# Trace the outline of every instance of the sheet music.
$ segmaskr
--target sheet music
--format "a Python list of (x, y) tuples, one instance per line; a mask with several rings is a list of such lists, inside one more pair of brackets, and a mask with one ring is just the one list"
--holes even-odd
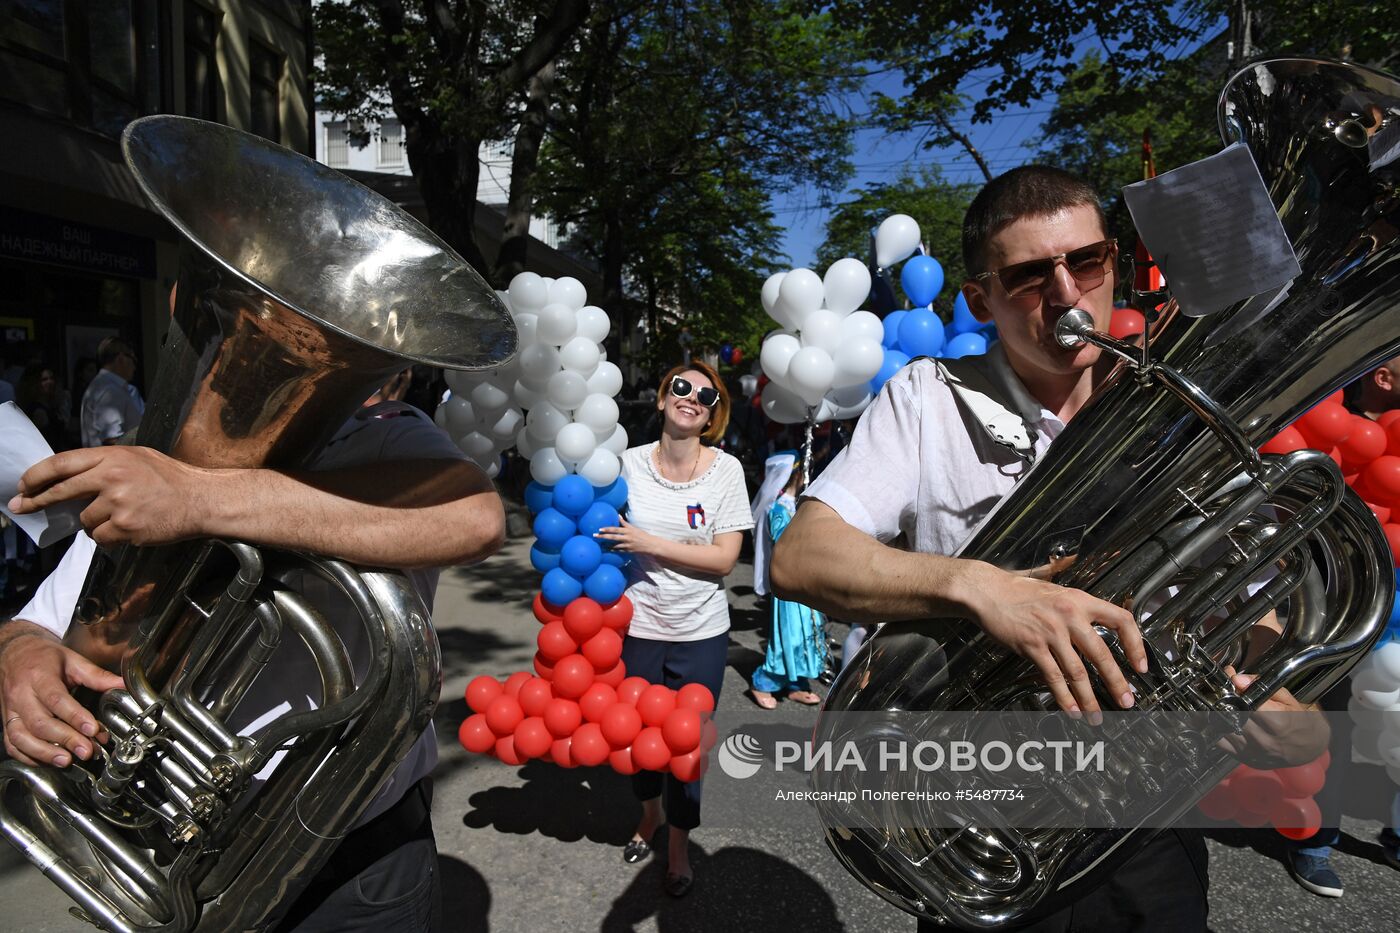
[(45, 547), (81, 530), (80, 514), (91, 500), (64, 502), (38, 513), (18, 515), (8, 510), (7, 503), (17, 494), (19, 478), (34, 464), (54, 454), (52, 449), (39, 431), (13, 401), (0, 404), (0, 511), (10, 518), (40, 547)]
[(1392, 111), (1387, 115), (1381, 128), (1368, 139), (1369, 168), (1373, 173), (1400, 158), (1400, 108), (1392, 107)]
[(1196, 317), (1221, 310), (1248, 297), (1284, 288), (1302, 272), (1250, 152), (1239, 142), (1215, 155), (1124, 188), (1125, 201), (1140, 234), (1185, 314)]

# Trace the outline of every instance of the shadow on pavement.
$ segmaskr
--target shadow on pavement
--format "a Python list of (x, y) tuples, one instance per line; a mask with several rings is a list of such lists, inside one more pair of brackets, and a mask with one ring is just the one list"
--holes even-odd
[[(441, 650), (443, 677), (449, 679), (475, 671), (487, 666), (492, 659), (501, 654), (519, 653), (521, 646), (518, 640), (507, 640), (492, 630), (454, 627), (436, 630)], [(533, 617), (521, 620), (522, 629), (529, 625), (529, 635), (533, 637), (536, 633)]]
[(489, 915), (491, 904), (491, 895), (489, 885), (482, 874), (470, 865), (456, 858), (439, 854), (439, 876), (441, 881), (444, 929), (488, 933), (490, 928)]
[(477, 602), (512, 603), (522, 606), (528, 618), (529, 608), (535, 595), (540, 590), (541, 576), (530, 564), (527, 555), (524, 561), (490, 560), (475, 565), (450, 569), (444, 572), (451, 579), (471, 586), (470, 599)]
[(467, 801), (472, 808), (462, 817), (463, 825), (472, 828), (492, 828), (501, 833), (524, 835), (536, 833), (565, 842), (586, 838), (592, 842), (620, 847), (629, 839), (641, 809), (631, 795), (629, 779), (605, 767), (563, 769), (551, 763), (531, 761), (520, 767), (525, 783), (518, 787), (493, 787), (471, 795)]

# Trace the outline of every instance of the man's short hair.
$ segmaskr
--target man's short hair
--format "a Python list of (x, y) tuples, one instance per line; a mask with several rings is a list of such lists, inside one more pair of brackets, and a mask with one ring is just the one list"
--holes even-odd
[(104, 368), (114, 362), (122, 355), (134, 355), (134, 352), (129, 344), (122, 338), (109, 336), (103, 339), (99, 344), (97, 351), (97, 360), (99, 367)]
[(963, 259), (969, 275), (974, 276), (988, 271), (986, 250), (989, 240), (1007, 226), (1022, 218), (1046, 216), (1079, 206), (1092, 206), (1103, 230), (1107, 231), (1107, 223), (1096, 191), (1087, 181), (1071, 173), (1050, 166), (1032, 165), (1011, 170), (988, 182), (975, 197), (965, 215), (962, 232)]

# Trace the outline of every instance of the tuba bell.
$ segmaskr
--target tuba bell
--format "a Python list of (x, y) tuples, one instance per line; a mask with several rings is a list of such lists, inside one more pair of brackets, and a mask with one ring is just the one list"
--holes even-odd
[[(95, 556), (65, 643), (123, 677), (125, 686), (88, 702), (112, 740), (93, 760), (61, 768), (0, 763), (0, 826), (7, 839), (75, 901), (74, 915), (112, 931), (262, 930), (313, 876), (428, 725), (440, 688), (440, 655), (427, 610), (405, 574), (229, 541), (203, 541), (148, 548), (121, 546)], [(152, 204), (183, 236), (179, 279), (153, 391), (134, 442), (198, 466), (298, 468), (315, 455), (373, 391), (412, 362), (459, 370), (483, 369), (508, 361), (517, 348), (514, 324), (490, 286), (445, 243), (387, 200), (329, 168), (250, 134), (184, 117), (152, 116), (129, 123), (121, 139), (125, 161)], [(276, 652), (293, 652), (309, 673), (312, 704), (253, 729), (239, 705)], [(359, 620), (361, 641), (352, 646), (326, 620), (331, 605)], [(369, 657), (358, 679), (352, 658), (361, 649)]]
[[(1211, 316), (1191, 319), (1169, 301), (1151, 334), (1149, 350), (1094, 333), (1087, 314), (1070, 312), (1060, 320), (1056, 336), (1067, 346), (1086, 339), (1121, 357), (1114, 371), (1028, 474), (986, 519), (957, 555), (1047, 577), (1134, 610), (1149, 656), (1149, 672), (1135, 673), (1111, 633), (1101, 632), (1137, 695), (1137, 709), (1244, 715), (1282, 687), (1305, 703), (1317, 699), (1367, 653), (1385, 625), (1395, 591), (1389, 547), (1370, 509), (1347, 487), (1331, 458), (1316, 451), (1260, 457), (1255, 448), (1331, 393), (1400, 351), (1400, 161), (1386, 162), (1379, 140), (1400, 134), (1400, 81), (1354, 65), (1310, 59), (1277, 59), (1248, 66), (1230, 79), (1219, 100), (1220, 133), (1227, 144), (1242, 140), (1254, 157), (1303, 270), (1282, 301), (1258, 295)], [(1100, 829), (1012, 827), (973, 807), (911, 817), (908, 806), (853, 811), (836, 792), (852, 790), (838, 773), (814, 774), (828, 844), (848, 871), (897, 907), (931, 920), (980, 929), (1030, 922), (1068, 904), (1102, 881), (1155, 833), (1142, 823)], [(887, 736), (889, 725), (851, 727), (845, 713), (1030, 711), (1055, 709), (1033, 665), (994, 642), (971, 620), (885, 624), (844, 670), (823, 706), (814, 741), (872, 743)], [(1180, 788), (1156, 801), (1155, 827), (1175, 822), (1237, 763), (1224, 755), (1202, 762)], [(1257, 680), (1240, 694), (1223, 668), (1239, 664), (1248, 627), (1275, 610), (1284, 634), (1258, 661)], [(917, 777), (885, 776), (885, 787), (927, 789)], [(1272, 582), (1250, 595), (1244, 584), (1271, 572)]]

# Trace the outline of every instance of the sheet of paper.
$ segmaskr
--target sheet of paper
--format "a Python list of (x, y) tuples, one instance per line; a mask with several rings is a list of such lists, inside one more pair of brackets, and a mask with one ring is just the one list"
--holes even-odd
[(1220, 310), (1249, 297), (1283, 288), (1302, 272), (1248, 148), (1238, 142), (1215, 155), (1124, 188), (1125, 201), (1140, 234), (1185, 314), (1199, 317)]
[(54, 454), (40, 432), (14, 402), (0, 403), (0, 510), (11, 519), (40, 547), (46, 547), (82, 529), (79, 515), (91, 500), (64, 502), (38, 513), (18, 515), (8, 509), (7, 504), (17, 493), (19, 479), (30, 466)]
[(1392, 107), (1391, 112), (1387, 115), (1381, 128), (1368, 139), (1369, 168), (1372, 172), (1377, 171), (1400, 158), (1400, 107)]

